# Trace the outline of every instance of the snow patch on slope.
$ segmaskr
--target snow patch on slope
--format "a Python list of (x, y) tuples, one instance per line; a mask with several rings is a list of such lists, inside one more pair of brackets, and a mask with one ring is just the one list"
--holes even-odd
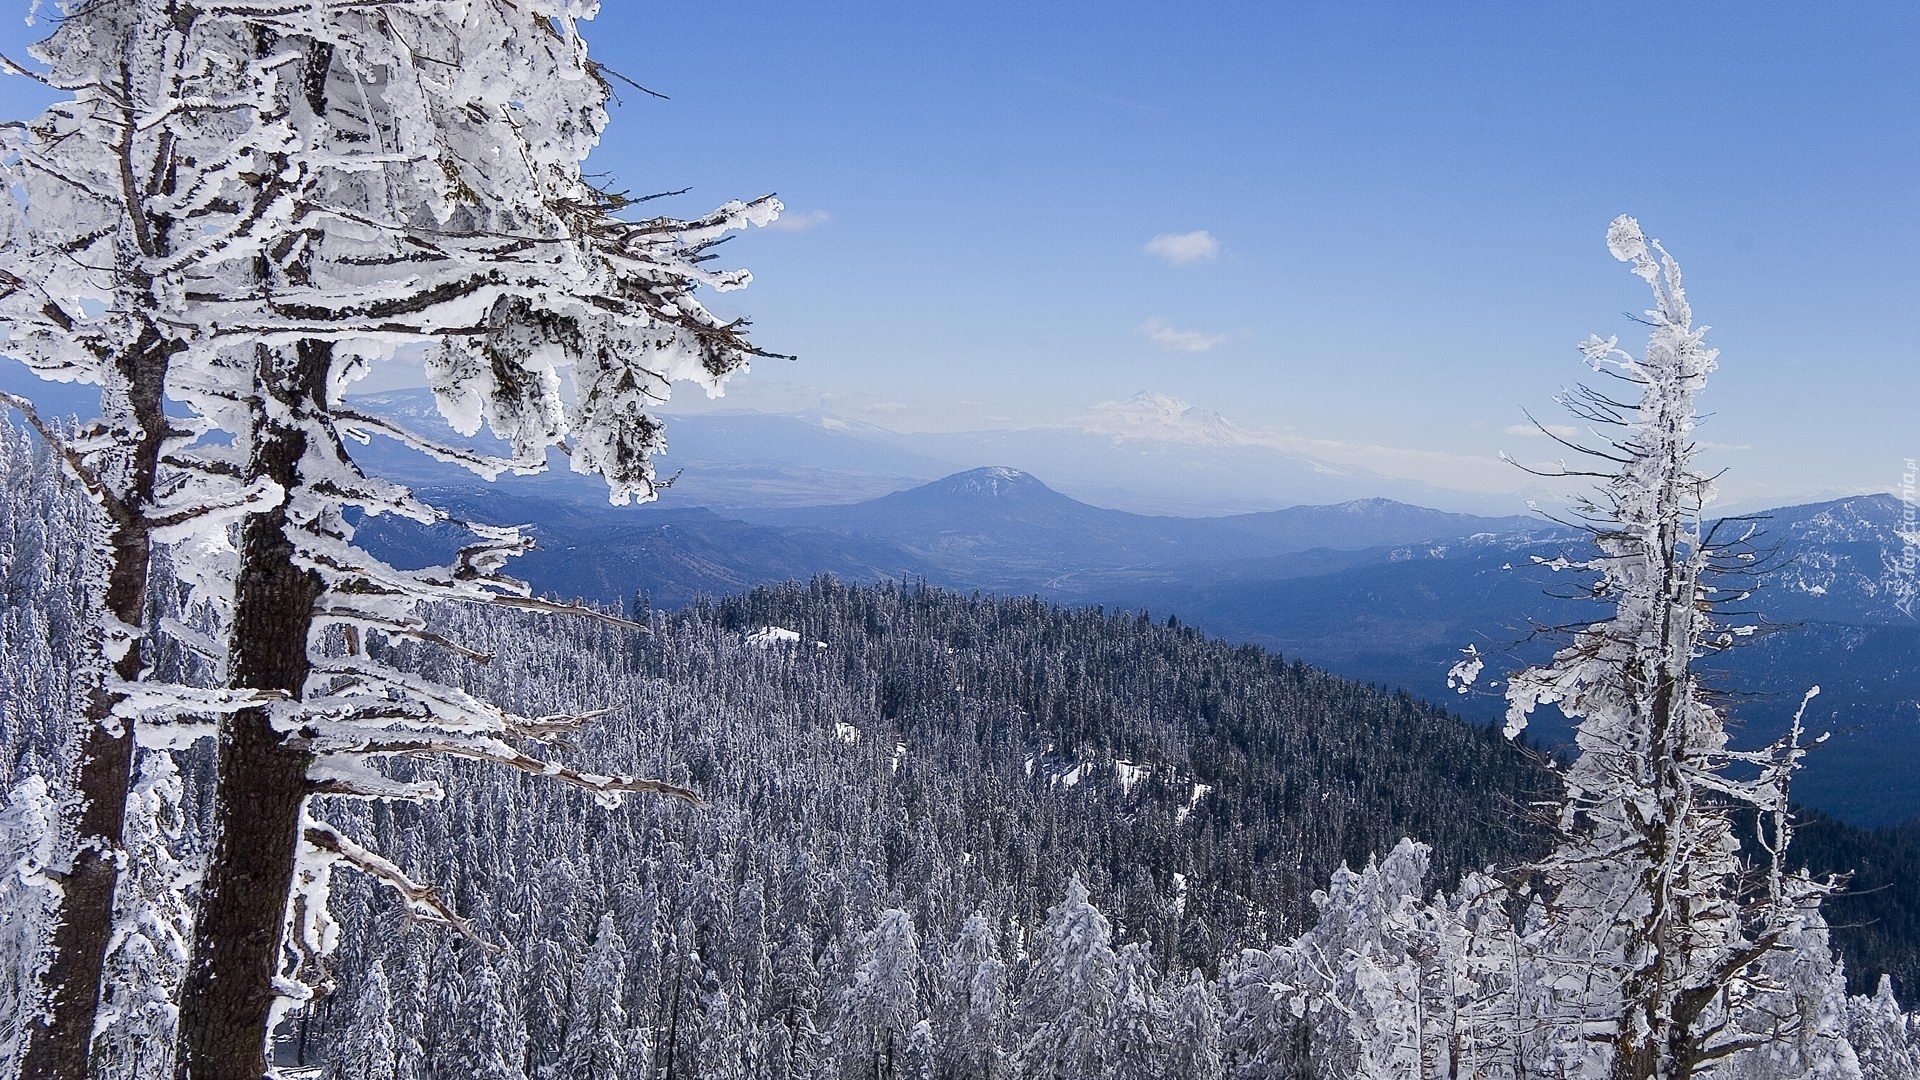
[(769, 649), (782, 646), (797, 645), (802, 638), (798, 632), (786, 628), (775, 626), (766, 626), (747, 635), (744, 640), (745, 645)]
[(1213, 790), (1213, 786), (1195, 780), (1192, 793), (1187, 805), (1176, 813), (1176, 821), (1184, 822), (1206, 794)]

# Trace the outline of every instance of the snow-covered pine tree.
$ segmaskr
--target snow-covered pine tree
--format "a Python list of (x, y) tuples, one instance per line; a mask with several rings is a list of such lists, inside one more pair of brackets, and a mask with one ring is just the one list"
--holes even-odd
[(898, 1075), (901, 1080), (934, 1080), (938, 1052), (937, 1043), (930, 1020), (921, 1019), (914, 1026), (908, 1038), (906, 1049)]
[(1167, 1026), (1166, 1075), (1198, 1080), (1222, 1080), (1224, 1073), (1220, 1009), (1211, 985), (1199, 969), (1192, 969), (1185, 983), (1170, 999)]
[[(539, 920), (545, 934), (526, 943), (528, 958), (523, 967), (527, 977), (528, 1025), (531, 1047), (528, 1072), (536, 1080), (548, 1080), (556, 1075), (559, 1054), (568, 1041), (572, 1017), (570, 1007), (575, 961), (581, 948), (564, 921), (549, 918)], [(541, 910), (535, 907), (536, 919)]]
[(7, 569), (0, 577), (0, 683), (0, 764), (8, 791), (0, 802), (0, 1075), (12, 1075), (45, 1000), (39, 989), (57, 897), (57, 883), (48, 873), (64, 864), (62, 846), (69, 840), (61, 826), (63, 766), (77, 714), (85, 700), (88, 678), (67, 661), (89, 608), (88, 566), (92, 561), (93, 505), (76, 484), (66, 482), (49, 446), (9, 420), (0, 420), (0, 548)]
[(768, 1049), (761, 1057), (769, 1076), (797, 1080), (815, 1076), (824, 1057), (821, 1006), (821, 976), (814, 959), (814, 947), (805, 924), (795, 924), (773, 959), (771, 984), (767, 1007), (769, 1032)]
[(194, 423), (167, 420), (163, 403), (173, 370), (196, 344), (185, 317), (197, 297), (250, 258), (264, 218), (243, 174), (288, 135), (269, 113), (266, 88), (282, 76), (274, 59), (257, 55), (243, 15), (162, 0), (72, 4), (52, 36), (32, 49), (41, 70), (15, 69), (65, 96), (37, 118), (5, 129), (4, 224), (0, 226), (0, 314), (10, 353), (44, 378), (99, 387), (101, 417), (71, 439), (40, 420), (29, 400), (0, 395), (29, 417), (97, 503), (103, 531), (89, 540), (97, 559), (92, 632), (78, 644), (94, 685), (75, 727), (73, 836), (62, 858), (63, 887), (51, 931), (43, 1024), (34, 1025), (25, 1056), (32, 1074), (81, 1080), (94, 1031), (102, 968), (113, 926), (126, 794), (133, 774), (134, 736), (128, 691), (152, 659), (142, 640), (151, 545), (201, 513), (231, 508), (245, 493), (207, 489), (192, 472), (163, 476)]
[(1755, 1001), (1741, 1013), (1744, 1035), (1761, 1043), (1730, 1059), (1726, 1074), (1739, 1080), (1854, 1080), (1862, 1075), (1862, 1063), (1849, 1038), (1849, 1003), (1844, 972), (1829, 943), (1827, 926), (1817, 904), (1802, 907), (1801, 921), (1782, 936), (1780, 945), (1760, 960), (1754, 983), (1759, 992)]
[(94, 1073), (103, 1080), (140, 1080), (168, 1075), (172, 1069), (175, 1034), (175, 997), (187, 957), (186, 937), (193, 921), (188, 896), (190, 869), (175, 852), (185, 828), (182, 780), (169, 750), (140, 750), (137, 777), (127, 799), (126, 832), (127, 865), (119, 884), (115, 935), (107, 956), (99, 1023), (101, 1029), (94, 1048)]
[(1091, 902), (1086, 887), (1077, 874), (1071, 878), (1065, 896), (1051, 911), (1036, 940), (1037, 953), (1022, 989), (1031, 1032), (1019, 1053), (1020, 1073), (1044, 1080), (1085, 1080), (1108, 1075), (1113, 1063), (1111, 1027), (1117, 1003), (1119, 960), (1111, 945), (1111, 924)]
[(1288, 981), (1296, 998), (1295, 1015), (1304, 1018), (1311, 1031), (1311, 1060), (1315, 1076), (1387, 1077), (1420, 1075), (1423, 1045), (1430, 1023), (1424, 1009), (1423, 966), (1415, 950), (1420, 943), (1420, 899), (1429, 861), (1428, 848), (1404, 839), (1388, 855), (1357, 870), (1337, 870), (1328, 888), (1312, 896), (1321, 918), (1287, 947), (1293, 956)]
[(1223, 965), (1222, 975), (1224, 1006), (1222, 1028), (1223, 1055), (1229, 1075), (1246, 1080), (1288, 1080), (1303, 1073), (1310, 1049), (1308, 1028), (1302, 1023), (1307, 1003), (1294, 989), (1303, 980), (1296, 951), (1287, 943), (1263, 949), (1246, 949)]
[[(707, 996), (703, 1004), (696, 1042), (701, 1073), (712, 1080), (745, 1080), (762, 1075), (752, 1057), (758, 1046), (752, 1036), (748, 1007), (735, 987), (716, 986)], [(637, 1070), (629, 1075), (647, 1075)]]
[(1536, 952), (1523, 924), (1515, 924), (1516, 911), (1523, 921), (1532, 914), (1531, 895), (1516, 897), (1511, 883), (1486, 871), (1467, 874), (1452, 894), (1438, 894), (1420, 909), (1416, 930), (1424, 939), (1417, 951), (1422, 956), (1424, 1005), (1423, 1060), (1430, 1068), (1440, 1063), (1455, 1074), (1520, 1078), (1528, 1074), (1540, 1041), (1533, 1017), (1538, 1014), (1542, 983)]
[(1281, 986), (1302, 1023), (1295, 1028), (1314, 1076), (1472, 1076), (1486, 1080), (1521, 1080), (1540, 1068), (1530, 992), (1541, 977), (1533, 942), (1522, 938), (1507, 911), (1513, 894), (1507, 883), (1486, 873), (1468, 873), (1455, 892), (1421, 899), (1430, 859), (1427, 847), (1404, 838), (1389, 854), (1358, 871), (1338, 870), (1328, 888), (1313, 895), (1320, 921), (1264, 961), (1265, 986), (1243, 990), (1252, 1003)]
[(1004, 1074), (1005, 1047), (1010, 1006), (1007, 966), (1000, 957), (998, 940), (992, 923), (983, 912), (975, 912), (967, 918), (945, 963), (936, 1004), (935, 1020), (940, 1036), (938, 1074), (946, 1080), (968, 1077), (990, 1080)]
[(625, 945), (610, 914), (602, 914), (595, 932), (594, 940), (573, 981), (566, 1040), (554, 1072), (563, 1077), (587, 1076), (604, 1077), (614, 1080), (628, 1076), (627, 1061), (628, 1024), (622, 1004)]
[(736, 896), (733, 929), (734, 946), (730, 951), (730, 967), (738, 985), (737, 1000), (756, 1002), (764, 1000), (772, 977), (772, 963), (767, 936), (767, 905), (761, 878), (751, 876)]
[[(315, 895), (294, 912), (317, 923), (293, 932), (294, 968), (284, 972), (274, 932), (288, 911), (276, 882), (293, 884), (302, 859), (340, 862), (384, 877), (424, 916), (456, 922), (433, 893), (304, 813), (311, 793), (409, 799), (438, 794), (430, 785), (393, 784), (370, 765), (378, 758), (437, 752), (495, 762), (584, 787), (610, 804), (629, 791), (692, 795), (656, 782), (581, 772), (529, 754), (517, 741), (559, 738), (587, 716), (516, 717), (382, 662), (378, 649), (389, 639), (418, 638), (460, 648), (426, 630), (419, 605), (439, 599), (552, 608), (498, 571), (526, 543), (515, 531), (480, 527), (454, 566), (402, 573), (352, 545), (351, 509), (436, 521), (446, 517), (394, 485), (362, 475), (344, 443), (379, 433), (486, 475), (543, 467), (548, 446), (563, 445), (575, 469), (605, 476), (615, 501), (649, 497), (660, 426), (647, 412), (678, 378), (714, 386), (755, 354), (740, 323), (715, 319), (691, 296), (695, 287), (739, 288), (747, 275), (705, 270), (703, 251), (727, 231), (772, 220), (778, 202), (733, 203), (699, 221), (621, 219), (626, 202), (593, 189), (580, 166), (605, 121), (606, 86), (576, 32), (591, 6), (564, 0), (528, 3), (403, 0), (380, 5), (248, 9), (259, 40), (299, 76), (275, 90), (291, 136), (259, 174), (299, 190), (255, 264), (195, 325), (240, 361), (207, 370), (186, 397), (245, 453), (240, 479), (274, 495), (242, 521), (227, 661), (233, 691), (275, 703), (237, 709), (221, 723), (212, 851), (182, 1001), (183, 1076), (250, 1076), (261, 1069), (276, 1003), (298, 1002), (302, 955), (326, 948), (323, 896)], [(464, 433), (485, 422), (512, 446), (505, 460), (427, 441), (342, 402), (346, 389), (375, 363), (407, 345), (431, 346), (428, 374), (445, 416)], [(563, 408), (559, 368), (571, 370), (576, 403)]]
[(1903, 1010), (1894, 996), (1891, 978), (1883, 974), (1874, 995), (1855, 997), (1848, 1002), (1848, 1036), (1861, 1068), (1862, 1080), (1903, 1080), (1920, 1075), (1920, 1026)]
[[(1740, 1056), (1780, 1040), (1805, 1038), (1805, 1025), (1832, 1023), (1824, 1009), (1780, 1009), (1782, 987), (1770, 973), (1775, 953), (1824, 945), (1802, 932), (1830, 885), (1787, 870), (1787, 783), (1800, 758), (1799, 729), (1770, 749), (1751, 753), (1729, 750), (1724, 722), (1694, 666), (1698, 659), (1733, 645), (1753, 630), (1721, 622), (1719, 606), (1745, 596), (1752, 526), (1736, 520), (1702, 524), (1712, 484), (1695, 469), (1695, 400), (1717, 360), (1694, 321), (1676, 262), (1625, 215), (1608, 228), (1607, 246), (1653, 290), (1649, 344), (1639, 359), (1594, 335), (1581, 346), (1589, 363), (1638, 393), (1634, 401), (1587, 388), (1562, 400), (1581, 420), (1613, 432), (1602, 449), (1580, 448), (1601, 468), (1556, 474), (1598, 476), (1602, 486), (1576, 508), (1599, 553), (1589, 560), (1556, 559), (1547, 565), (1594, 574), (1592, 596), (1614, 608), (1610, 617), (1580, 628), (1550, 662), (1510, 679), (1508, 731), (1517, 734), (1535, 706), (1553, 703), (1577, 723), (1578, 756), (1566, 770), (1559, 848), (1536, 868), (1553, 890), (1543, 958), (1554, 994), (1556, 1066), (1571, 1075), (1630, 1080), (1678, 1080), (1738, 1066)], [(1744, 856), (1736, 827), (1743, 810), (1760, 825)], [(1734, 766), (1757, 768), (1758, 777), (1742, 779)]]
[(422, 935), (416, 934), (404, 939), (399, 951), (399, 962), (393, 971), (392, 990), (396, 1014), (394, 1022), (396, 1068), (394, 1080), (427, 1080), (430, 1075), (426, 1020), (422, 1008), (429, 995), (428, 944)]
[(833, 1035), (840, 1064), (840, 1075), (847, 1080), (896, 1080), (902, 1076), (911, 1033), (922, 1018), (923, 975), (918, 936), (911, 916), (899, 908), (882, 911), (874, 927), (860, 938), (859, 962), (842, 994)]
[(0, 1007), (0, 1060), (11, 1070), (17, 1068), (31, 1031), (40, 1026), (40, 1010), (45, 1008), (38, 984), (46, 964), (47, 928), (53, 916), (57, 887), (47, 874), (58, 858), (60, 806), (42, 775), (29, 775), (13, 786), (0, 809), (0, 856), (6, 871), (0, 875), (0, 969), (7, 977)]
[(1167, 1006), (1159, 993), (1159, 976), (1153, 965), (1150, 947), (1134, 941), (1118, 951), (1118, 977), (1111, 1028), (1114, 1064), (1111, 1076), (1116, 1080), (1155, 1080), (1167, 1074), (1164, 1059), (1167, 1043)]
[[(508, 955), (497, 959), (483, 954), (474, 961), (472, 974), (461, 989), (453, 1022), (457, 1038), (447, 1059), (448, 1075), (463, 1080), (525, 1080), (526, 1029), (517, 998), (519, 981), (517, 967)], [(572, 1076), (605, 1076), (617, 1080), (624, 1075), (618, 1071), (602, 1072), (581, 1071)]]
[(400, 1049), (391, 1016), (394, 1003), (383, 964), (377, 957), (367, 971), (352, 1005), (356, 1037), (326, 1069), (327, 1080), (398, 1080), (397, 1059)]

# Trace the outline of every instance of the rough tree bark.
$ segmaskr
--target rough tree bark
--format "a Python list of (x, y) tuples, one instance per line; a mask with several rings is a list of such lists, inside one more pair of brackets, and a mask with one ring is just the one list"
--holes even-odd
[[(91, 688), (79, 723), (79, 745), (72, 786), (78, 806), (73, 862), (62, 878), (57, 919), (49, 938), (43, 1015), (28, 1029), (21, 1074), (30, 1080), (86, 1080), (105, 960), (113, 935), (114, 901), (123, 859), (123, 828), (135, 746), (131, 724), (112, 715), (123, 697), (104, 680)], [(177, 347), (150, 329), (114, 361), (128, 395), (132, 429), (113, 483), (95, 474), (91, 487), (106, 520), (103, 615), (128, 627), (144, 626), (152, 532), (146, 512), (154, 487), (165, 430), (163, 390), (168, 361)], [(138, 641), (128, 642), (109, 670), (112, 678), (131, 683), (140, 677), (146, 657)]]
[[(267, 1068), (269, 1022), (308, 785), (310, 754), (273, 725), (274, 706), (241, 710), (220, 728), (214, 813), (217, 838), (203, 886), (192, 957), (181, 994), (179, 1080), (260, 1080)], [(322, 584), (318, 576), (296, 564), (285, 496), (273, 510), (249, 515), (243, 523), (229, 657), (230, 686), (300, 696), (311, 665), (307, 642)], [(302, 482), (300, 465), (308, 450), (308, 432), (297, 420), (321, 404), (332, 347), (310, 340), (263, 362), (286, 366), (260, 382), (252, 472), (293, 493)]]

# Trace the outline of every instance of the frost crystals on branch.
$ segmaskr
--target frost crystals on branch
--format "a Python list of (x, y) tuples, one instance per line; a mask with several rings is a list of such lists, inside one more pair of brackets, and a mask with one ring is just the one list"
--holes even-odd
[[(1516, 734), (1539, 705), (1554, 704), (1577, 723), (1578, 756), (1566, 770), (1558, 849), (1535, 868), (1551, 889), (1550, 917), (1539, 954), (1550, 989), (1556, 1066), (1572, 1075), (1632, 1080), (1682, 1080), (1788, 1046), (1812, 1049), (1838, 1033), (1814, 1030), (1826, 1014), (1806, 999), (1837, 994), (1830, 962), (1808, 983), (1788, 975), (1796, 952), (1826, 949), (1818, 902), (1837, 886), (1787, 869), (1788, 781), (1803, 754), (1798, 723), (1781, 742), (1755, 753), (1730, 750), (1723, 720), (1694, 663), (1751, 635), (1754, 627), (1729, 625), (1720, 613), (1746, 596), (1756, 561), (1752, 523), (1736, 519), (1702, 524), (1712, 484), (1694, 468), (1696, 399), (1717, 359), (1693, 319), (1676, 262), (1624, 215), (1610, 225), (1607, 245), (1653, 292), (1648, 347), (1639, 359), (1620, 349), (1615, 338), (1590, 337), (1580, 346), (1591, 366), (1630, 390), (1631, 401), (1588, 387), (1565, 399), (1575, 416), (1613, 434), (1602, 447), (1582, 449), (1599, 471), (1561, 474), (1600, 476), (1599, 490), (1576, 508), (1599, 554), (1565, 567), (1592, 575), (1591, 595), (1614, 608), (1609, 617), (1578, 629), (1551, 662), (1510, 679), (1507, 731)], [(1744, 846), (1737, 826), (1758, 822)]]
[(216, 474), (233, 466), (211, 450), (189, 468), (176, 455), (199, 427), (167, 416), (164, 402), (182, 368), (210, 362), (218, 346), (190, 331), (197, 297), (220, 291), (249, 263), (274, 216), (286, 210), (279, 179), (255, 177), (260, 161), (284, 148), (290, 135), (272, 100), (286, 70), (283, 56), (259, 51), (248, 22), (231, 14), (154, 1), (71, 4), (52, 37), (33, 48), (36, 72), (8, 60), (6, 68), (64, 96), (35, 119), (0, 127), (0, 319), (8, 352), (44, 378), (99, 387), (101, 416), (76, 434), (54, 429), (27, 400), (0, 394), (0, 401), (24, 414), (94, 500), (103, 529), (91, 541), (99, 561), (91, 612), (95, 626), (77, 656), (94, 684), (80, 719), (73, 832), (50, 940), (44, 1021), (30, 1027), (23, 1060), (28, 1074), (81, 1080), (87, 1073), (108, 944), (138, 930), (114, 922), (139, 915), (115, 904), (135, 743), (123, 688), (151, 674), (144, 621), (152, 547), (200, 516), (236, 513), (262, 493), (226, 484)]
[[(557, 0), (397, 0), (371, 5), (242, 5), (211, 9), (114, 3), (82, 5), (62, 27), (62, 76), (78, 103), (57, 116), (85, 168), (57, 168), (31, 137), (18, 143), (28, 178), (85, 212), (61, 220), (102, 222), (30, 249), (113, 269), (87, 288), (58, 289), (135, 320), (77, 339), (32, 273), (13, 273), (7, 315), (18, 339), (47, 343), (35, 364), (51, 376), (104, 381), (76, 360), (90, 343), (142, 342), (137, 423), (110, 419), (102, 437), (144, 455), (145, 481), (116, 487), (88, 475), (79, 448), (70, 456), (111, 517), (133, 515), (141, 542), (177, 543), (182, 576), (228, 607), (227, 648), (198, 641), (225, 669), (224, 696), (140, 684), (138, 605), (110, 604), (103, 650), (128, 665), (102, 686), (133, 701), (116, 732), (130, 761), (125, 722), (219, 706), (213, 845), (181, 995), (179, 1074), (190, 1077), (260, 1075), (273, 1013), (303, 996), (280, 949), (290, 890), (302, 875), (324, 884), (316, 859), (372, 871), (419, 903), (429, 902), (397, 867), (306, 821), (310, 794), (419, 798), (430, 789), (385, 780), (372, 763), (394, 755), (446, 752), (554, 777), (613, 802), (626, 791), (687, 795), (665, 784), (570, 768), (527, 744), (557, 741), (574, 721), (515, 717), (381, 663), (382, 651), (401, 638), (461, 648), (427, 628), (424, 605), (448, 600), (556, 611), (501, 570), (527, 542), (513, 531), (473, 526), (474, 541), (449, 567), (403, 572), (354, 546), (358, 513), (444, 522), (448, 515), (360, 469), (346, 448), (352, 439), (391, 437), (484, 475), (543, 469), (549, 448), (568, 453), (574, 469), (605, 476), (614, 502), (650, 497), (661, 428), (648, 412), (678, 379), (715, 388), (760, 351), (746, 340), (744, 323), (711, 316), (694, 292), (745, 286), (747, 274), (709, 269), (710, 248), (731, 231), (771, 221), (780, 206), (772, 197), (728, 204), (696, 220), (622, 218), (631, 201), (589, 185), (581, 164), (606, 122), (607, 88), (576, 30), (592, 6)], [(510, 446), (506, 458), (436, 443), (344, 403), (351, 386), (401, 350), (429, 353), (428, 375), (445, 415), (463, 432), (485, 423)], [(113, 75), (158, 64), (159, 91), (115, 89)], [(323, 925), (317, 888), (293, 912), (307, 929)], [(162, 151), (189, 144), (195, 169), (171, 169)], [(152, 133), (157, 150), (129, 164), (123, 147)], [(118, 821), (92, 830), (102, 852), (118, 845)], [(325, 947), (331, 935), (296, 933), (293, 951)], [(126, 191), (125, 178), (165, 178), (158, 190)], [(191, 413), (175, 426), (159, 407), (164, 396)], [(576, 383), (571, 406), (560, 390), (563, 367)], [(100, 805), (124, 802), (122, 781)], [(145, 548), (127, 560), (144, 574)]]

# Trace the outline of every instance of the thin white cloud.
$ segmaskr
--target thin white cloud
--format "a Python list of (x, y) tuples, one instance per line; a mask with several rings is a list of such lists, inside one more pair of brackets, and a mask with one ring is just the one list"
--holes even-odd
[(1505, 435), (1524, 437), (1544, 437), (1550, 435), (1565, 439), (1576, 439), (1587, 432), (1577, 426), (1547, 424), (1543, 428), (1530, 423), (1509, 425), (1503, 429)]
[(1217, 258), (1220, 250), (1220, 242), (1205, 229), (1184, 233), (1171, 233), (1158, 235), (1145, 244), (1143, 250), (1173, 265), (1188, 265)]
[(815, 209), (811, 210), (786, 211), (766, 226), (771, 230), (796, 233), (809, 232), (827, 223), (832, 220), (832, 214), (826, 210)]
[(1198, 353), (1210, 350), (1226, 341), (1228, 335), (1216, 335), (1198, 331), (1177, 329), (1163, 319), (1153, 317), (1142, 324), (1139, 330), (1159, 347), (1173, 351)]

